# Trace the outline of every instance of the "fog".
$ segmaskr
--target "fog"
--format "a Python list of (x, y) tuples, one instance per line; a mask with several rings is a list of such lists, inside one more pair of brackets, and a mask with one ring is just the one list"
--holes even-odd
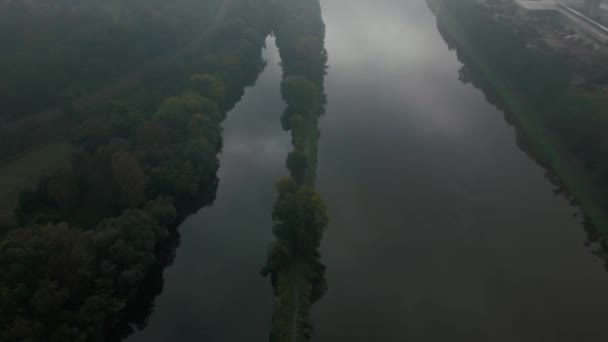
[(608, 145), (604, 136), (608, 66), (601, 36), (589, 34), (589, 25), (598, 28), (606, 13), (568, 2), (587, 19), (580, 25), (553, 2), (539, 10), (519, 1), (427, 0), (257, 0), (97, 1), (85, 0), (37, 1), (0, 0), (0, 44), (0, 268), (0, 341), (15, 341), (290, 341), (600, 341), (608, 309), (606, 261)]

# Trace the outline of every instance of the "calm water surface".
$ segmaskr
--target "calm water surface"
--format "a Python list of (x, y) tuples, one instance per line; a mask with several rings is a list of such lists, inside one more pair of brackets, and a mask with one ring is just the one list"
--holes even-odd
[(326, 82), (329, 104), (323, 123), (319, 162), (319, 187), (330, 210), (331, 223), (322, 248), (330, 290), (315, 308), (315, 341), (491, 341), (495, 342), (574, 341), (597, 341), (606, 339), (605, 320), (608, 315), (608, 276), (600, 263), (584, 245), (585, 231), (564, 198), (553, 195), (551, 183), (544, 178), (544, 170), (517, 147), (514, 129), (506, 124), (504, 115), (486, 101), (481, 91), (457, 81), (460, 64), (437, 32), (435, 19), (423, 0), (402, 1), (326, 0), (323, 4), (331, 71)]
[(290, 136), (281, 128), (280, 115), (284, 108), (279, 92), (279, 84), (281, 77), (278, 55), (273, 39), (267, 39), (268, 49), (263, 53), (268, 65), (253, 88), (246, 89), (245, 95), (241, 101), (229, 114), (223, 125), (224, 148), (220, 158), (221, 165), (218, 175), (220, 183), (214, 205), (189, 218), (180, 228), (181, 242), (173, 265), (166, 269), (164, 289), (156, 302), (156, 308), (149, 321), (149, 326), (128, 340), (134, 342), (215, 341), (230, 342), (235, 341), (267, 341), (270, 328), (274, 299), (268, 279), (262, 278), (259, 272), (265, 264), (268, 244), (273, 241), (271, 213), (276, 197), (274, 184), (278, 178), (287, 175), (285, 159), (291, 147)]
[[(505, 115), (488, 103), (480, 91), (457, 80), (461, 65), (437, 32), (435, 19), (423, 0), (324, 0), (323, 4), (330, 64), (326, 87), (329, 103), (321, 128), (318, 186), (330, 211), (331, 223), (324, 240), (322, 250), (330, 288), (323, 300), (314, 307), (315, 341), (379, 341), (580, 342), (604, 340), (608, 303), (608, 277), (600, 261), (584, 245), (585, 231), (565, 199), (555, 195), (541, 168), (517, 147), (514, 129), (505, 122)], [(225, 149), (221, 156), (220, 183), (216, 204), (195, 215), (181, 227), (182, 237), (175, 264), (165, 271), (166, 283), (148, 327), (131, 341), (267, 341), (273, 304), (270, 284), (257, 273), (264, 264), (267, 244), (272, 240), (270, 215), (275, 198), (273, 182), (285, 173), (284, 160), (291, 147), (289, 136), (280, 129), (279, 117), (283, 107), (279, 94), (280, 71), (276, 50), (269, 39), (267, 70), (225, 122)]]

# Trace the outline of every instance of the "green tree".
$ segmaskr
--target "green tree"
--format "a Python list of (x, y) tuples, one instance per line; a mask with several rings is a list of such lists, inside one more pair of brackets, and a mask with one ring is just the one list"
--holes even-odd
[(301, 151), (296, 150), (289, 153), (287, 160), (286, 166), (290, 171), (291, 175), (299, 182), (303, 182), (307, 171), (308, 165), (308, 159), (306, 154)]
[(165, 99), (154, 116), (162, 125), (170, 130), (172, 137), (175, 141), (182, 141), (187, 137), (186, 133), (190, 122), (193, 115), (198, 114), (202, 114), (215, 122), (219, 122), (222, 119), (218, 105), (211, 100), (193, 93), (188, 93), (180, 97), (173, 97)]
[(139, 162), (131, 153), (124, 151), (119, 151), (121, 152), (114, 153), (111, 158), (111, 167), (113, 179), (119, 190), (120, 198), (120, 202), (123, 207), (134, 208), (138, 207), (145, 199), (145, 175)]
[(154, 121), (144, 121), (136, 130), (135, 145), (138, 150), (157, 149), (161, 149), (167, 147), (170, 143), (170, 137), (166, 129), (159, 124), (158, 122)]
[(282, 83), (282, 95), (285, 101), (288, 105), (291, 113), (296, 112), (306, 115), (313, 109), (315, 104), (317, 101), (318, 91), (317, 86), (305, 77), (297, 75), (292, 75), (286, 77)]
[[(3, 271), (0, 276), (0, 341), (38, 341), (49, 340), (64, 323), (75, 323), (81, 319), (73, 309), (78, 307), (84, 301), (94, 275), (94, 254), (88, 234), (62, 224), (19, 229), (8, 233), (0, 242), (0, 266)], [(73, 340), (76, 336), (72, 334), (68, 340)]]
[(273, 231), (277, 238), (286, 242), (291, 249), (292, 253), (311, 253), (320, 246), (322, 235), (328, 223), (328, 216), (327, 211), (318, 193), (311, 188), (307, 186), (298, 185), (293, 179), (288, 178), (280, 181), (277, 186), (279, 193), (279, 197), (273, 211), (273, 218), (274, 226)]
[(205, 96), (213, 100), (218, 103), (223, 103), (225, 99), (226, 91), (226, 86), (222, 80), (216, 76), (212, 76), (208, 74), (195, 74), (190, 77), (190, 82), (192, 85), (193, 89), (199, 92)]

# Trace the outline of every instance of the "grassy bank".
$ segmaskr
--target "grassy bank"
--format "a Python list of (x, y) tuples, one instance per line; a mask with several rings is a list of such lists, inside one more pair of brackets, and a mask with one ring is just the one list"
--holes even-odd
[[(431, 7), (437, 16), (439, 29), (449, 36), (450, 43), (455, 43), (458, 54), (463, 59), (483, 77), (485, 85), (491, 87), (487, 90), (499, 96), (502, 107), (516, 119), (517, 128), (524, 135), (532, 153), (542, 164), (551, 170), (580, 206), (589, 222), (598, 229), (604, 240), (608, 239), (608, 217), (604, 208), (605, 201), (604, 194), (601, 189), (591, 178), (585, 167), (584, 162), (568, 145), (562, 132), (567, 128), (554, 129), (548, 118), (544, 115), (539, 114), (538, 109), (531, 105), (527, 94), (513, 84), (507, 81), (500, 71), (503, 67), (481, 50), (489, 47), (481, 46), (463, 23), (464, 18), (453, 12), (448, 6), (444, 6), (448, 1), (431, 1)], [(590, 120), (589, 117), (605, 112), (608, 108), (606, 104), (596, 98), (575, 94), (574, 89), (569, 89), (565, 96), (571, 96), (591, 110), (580, 114), (581, 121)], [(577, 130), (573, 125), (569, 130)], [(542, 101), (555, 101), (549, 98)], [(560, 114), (554, 113), (555, 117)]]

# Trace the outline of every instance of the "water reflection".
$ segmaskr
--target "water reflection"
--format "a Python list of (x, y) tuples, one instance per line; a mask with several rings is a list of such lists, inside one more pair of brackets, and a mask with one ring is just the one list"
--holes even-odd
[[(217, 197), (212, 207), (203, 209), (186, 220), (180, 228), (181, 240), (175, 260), (163, 273), (165, 281), (162, 292), (154, 301), (152, 314), (146, 321), (149, 326), (130, 337), (130, 341), (158, 342), (199, 340), (225, 342), (249, 340), (262, 341), (267, 340), (272, 312), (273, 298), (266, 281), (259, 276), (259, 266), (265, 260), (266, 247), (273, 237), (268, 229), (271, 225), (270, 214), (276, 195), (271, 186), (279, 176), (285, 174), (284, 157), (288, 153), (290, 137), (282, 130), (278, 120), (284, 107), (277, 89), (281, 76), (278, 53), (273, 38), (268, 37), (263, 55), (267, 65), (254, 86), (246, 89), (244, 97), (228, 115), (223, 125), (224, 148), (220, 156), (219, 183)], [(152, 284), (151, 288), (160, 289), (160, 283)], [(151, 300), (145, 311), (149, 312)], [(234, 329), (237, 321), (240, 328)]]
[[(516, 147), (514, 130), (505, 123), (502, 113), (486, 100), (480, 91), (457, 80), (461, 64), (437, 32), (435, 19), (424, 1), (323, 1), (324, 18), (328, 26), (326, 44), (331, 57), (326, 89), (330, 101), (322, 125), (318, 176), (319, 186), (332, 217), (322, 248), (330, 289), (314, 309), (315, 341), (386, 341), (585, 341), (601, 338), (608, 281), (600, 265), (583, 246), (584, 237), (576, 212), (563, 198), (553, 195), (553, 187), (544, 177), (544, 170)], [(366, 30), (379, 25), (392, 28), (383, 35), (365, 35)]]
[[(450, 49), (455, 51), (458, 61), (463, 64), (458, 71), (458, 79), (464, 84), (469, 84), (483, 93), (487, 102), (493, 105), (503, 113), (506, 122), (515, 129), (516, 141), (517, 146), (539, 165), (546, 169), (545, 174), (545, 178), (553, 184), (553, 192), (557, 195), (562, 196), (567, 199), (573, 207), (578, 208), (578, 203), (559, 178), (551, 169), (550, 165), (541, 159), (535, 152), (529, 139), (525, 134), (514, 114), (509, 111), (503, 100), (484, 76), (477, 66), (468, 56), (467, 52), (450, 34), (438, 20), (437, 26), (437, 30)], [(572, 215), (576, 218), (580, 218), (580, 222), (586, 233), (586, 240), (584, 244), (593, 254), (599, 257), (604, 261), (605, 267), (608, 271), (608, 244), (602, 240), (597, 228), (593, 226), (590, 219), (579, 209)]]

